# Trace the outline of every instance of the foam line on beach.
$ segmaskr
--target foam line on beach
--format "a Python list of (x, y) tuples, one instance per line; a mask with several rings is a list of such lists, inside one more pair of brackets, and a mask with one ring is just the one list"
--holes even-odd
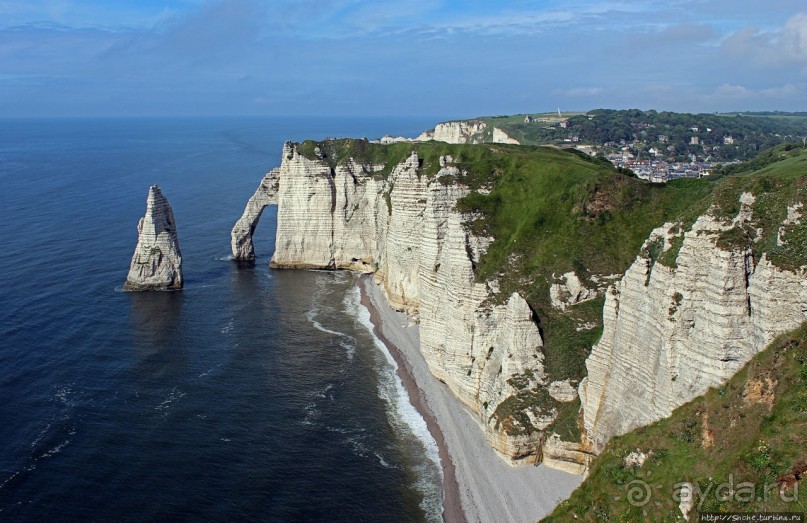
[(410, 326), (411, 318), (390, 308), (382, 290), (368, 277), (363, 277), (359, 284), (362, 290), (362, 301), (371, 312), (375, 333), (387, 346), (398, 364), (399, 375), (410, 395), (410, 399), (426, 421), (432, 434), (437, 441), (444, 473), (444, 518), (446, 522), (482, 521), (534, 522), (547, 514), (582, 482), (582, 477), (540, 465), (512, 466), (499, 456), (487, 441), (476, 415), (460, 402), (447, 386), (434, 377), (421, 352), (418, 326)]
[[(423, 496), (422, 506), (428, 521), (442, 521), (443, 505), (441, 486), (442, 482), (442, 471), (438, 445), (431, 433), (423, 416), (412, 404), (408, 393), (400, 377), (398, 364), (385, 343), (375, 333), (370, 310), (362, 303), (360, 289), (355, 286), (348, 291), (347, 299), (350, 303), (352, 311), (360, 324), (364, 326), (370, 334), (377, 349), (383, 354), (387, 365), (381, 372), (379, 379), (379, 396), (386, 401), (389, 406), (390, 422), (399, 430), (404, 430), (412, 434), (421, 442), (426, 457), (432, 464), (422, 463), (414, 467), (419, 478), (416, 486)], [(438, 475), (436, 485), (431, 476)]]

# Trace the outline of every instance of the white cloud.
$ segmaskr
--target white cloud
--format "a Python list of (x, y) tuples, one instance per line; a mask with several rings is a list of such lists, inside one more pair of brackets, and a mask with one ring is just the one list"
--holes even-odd
[(728, 103), (735, 103), (748, 101), (757, 102), (764, 102), (766, 101), (775, 103), (787, 100), (796, 100), (803, 96), (803, 89), (792, 83), (787, 83), (781, 86), (777, 86), (758, 88), (750, 88), (742, 85), (725, 83), (719, 86), (712, 92), (701, 96), (704, 102), (709, 104), (718, 105)]
[(799, 13), (790, 18), (785, 24), (781, 32), (779, 45), (788, 57), (794, 61), (807, 63), (807, 13)]
[(736, 31), (723, 42), (723, 49), (731, 56), (759, 67), (776, 67), (784, 65), (803, 65), (807, 73), (807, 13), (800, 12), (792, 16), (779, 28), (765, 32), (754, 26), (746, 26)]
[(718, 87), (711, 96), (723, 99), (727, 98), (736, 99), (744, 99), (753, 95), (753, 92), (745, 87), (740, 85), (735, 85), (726, 83)]

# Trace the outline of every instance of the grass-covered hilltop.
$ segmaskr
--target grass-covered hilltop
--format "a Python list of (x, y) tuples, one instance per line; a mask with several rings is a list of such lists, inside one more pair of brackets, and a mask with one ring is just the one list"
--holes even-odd
[[(767, 150), (750, 163), (735, 165), (720, 174), (697, 179), (678, 179), (665, 184), (652, 184), (615, 168), (609, 161), (569, 149), (505, 144), (449, 144), (441, 142), (403, 142), (383, 145), (356, 138), (299, 143), (296, 150), (306, 158), (326, 161), (333, 168), (349, 159), (372, 168), (373, 177), (389, 178), (392, 168), (416, 152), (419, 160), (418, 176), (426, 176), (430, 183), (461, 184), (470, 191), (456, 205), (465, 218), (465, 228), (475, 236), (494, 239), (473, 269), (478, 282), (494, 282), (494, 302), (503, 303), (514, 291), (523, 296), (537, 316), (541, 332), (547, 382), (568, 380), (575, 387), (586, 375), (585, 360), (602, 334), (604, 293), (608, 286), (621, 276), (640, 254), (649, 259), (651, 273), (656, 264), (674, 268), (686, 233), (700, 215), (711, 214), (729, 227), (719, 235), (718, 249), (748, 248), (756, 262), (764, 255), (777, 267), (798, 272), (807, 262), (807, 220), (795, 220), (783, 226), (795, 204), (807, 202), (807, 150), (802, 145), (786, 144)], [(544, 430), (546, 434), (556, 433), (566, 442), (580, 442), (581, 433), (580, 401), (559, 402), (527, 374), (509, 380), (516, 392), (490, 412), (490, 421), (513, 437)], [(570, 272), (589, 293), (570, 300), (556, 289)], [(669, 244), (658, 241), (644, 245), (652, 230), (666, 223), (673, 223)], [(731, 222), (741, 210), (741, 194), (753, 194), (751, 222)], [(535, 412), (552, 414), (553, 424), (540, 430), (535, 424)], [(436, 177), (447, 156), (460, 174)], [(385, 196), (390, 214), (393, 210), (389, 200), (396, 187), (389, 183)]]

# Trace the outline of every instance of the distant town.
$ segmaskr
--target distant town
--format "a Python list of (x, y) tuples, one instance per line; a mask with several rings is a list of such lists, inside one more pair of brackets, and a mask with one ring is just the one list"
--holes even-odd
[(679, 178), (697, 178), (714, 174), (723, 166), (753, 158), (761, 151), (785, 142), (803, 142), (807, 133), (807, 116), (803, 113), (786, 113), (778, 112), (762, 113), (694, 114), (633, 110), (615, 110), (600, 109), (582, 113), (548, 113), (480, 118), (488, 125), (499, 128), (522, 144), (553, 145), (565, 148), (574, 148), (587, 154), (606, 158), (619, 168), (628, 169), (640, 178), (660, 183)]
[[(676, 161), (677, 146), (669, 144), (670, 140), (668, 135), (658, 135), (656, 140), (657, 146), (650, 146), (647, 140), (635, 139), (629, 142), (623, 139), (618, 142), (606, 142), (601, 145), (589, 145), (579, 144), (579, 135), (563, 140), (568, 143), (575, 143), (574, 148), (591, 155), (601, 154), (618, 168), (629, 169), (638, 177), (656, 183), (663, 183), (676, 178), (698, 178), (711, 175), (716, 169), (728, 164), (740, 163), (738, 159), (726, 161), (716, 161), (710, 153), (719, 150), (720, 145), (701, 145), (698, 133), (713, 133), (711, 128), (692, 127), (688, 145), (700, 147), (702, 151), (701, 155), (689, 151), (687, 161)], [(722, 137), (722, 145), (733, 146), (735, 142), (734, 136), (726, 135)], [(562, 127), (569, 125), (566, 120), (557, 124)], [(638, 129), (648, 128), (640, 125)]]
[[(661, 183), (678, 178), (698, 178), (709, 175), (724, 165), (737, 163), (741, 160), (717, 161), (709, 154), (714, 148), (710, 146), (703, 146), (703, 155), (689, 153), (686, 161), (676, 161), (675, 152), (675, 146), (670, 145), (660, 148), (652, 146), (648, 148), (646, 143), (639, 141), (627, 142), (622, 139), (619, 143), (607, 142), (601, 145), (589, 145), (577, 144), (573, 147), (591, 155), (601, 154), (617, 167), (631, 170), (638, 177), (652, 182)], [(735, 142), (732, 136), (724, 136), (722, 141), (729, 146)], [(690, 145), (699, 145), (699, 139), (696, 135), (690, 138)], [(657, 140), (663, 143), (668, 142), (668, 136), (660, 135)]]

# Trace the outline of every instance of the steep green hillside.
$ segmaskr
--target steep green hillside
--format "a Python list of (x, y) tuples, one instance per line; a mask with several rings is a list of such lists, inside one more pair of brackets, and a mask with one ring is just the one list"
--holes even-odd
[[(737, 512), (805, 512), (804, 477), (807, 471), (807, 323), (796, 331), (779, 337), (722, 388), (715, 389), (676, 410), (671, 417), (612, 440), (595, 462), (588, 477), (580, 487), (545, 520), (549, 522), (585, 521), (678, 521), (681, 483), (688, 482), (695, 486), (694, 506), (688, 521), (698, 521), (698, 513), (710, 511)], [(630, 460), (640, 452), (645, 456), (644, 464)]]

